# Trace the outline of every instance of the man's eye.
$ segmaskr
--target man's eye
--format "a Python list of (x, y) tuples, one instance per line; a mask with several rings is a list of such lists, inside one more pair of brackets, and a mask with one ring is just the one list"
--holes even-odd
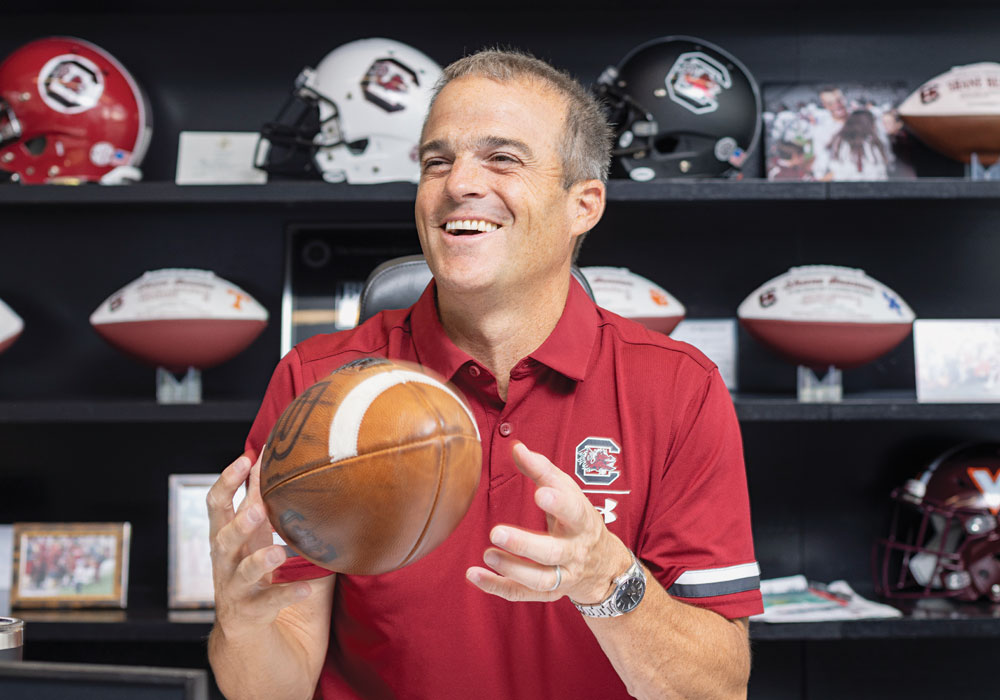
[(424, 162), (423, 169), (428, 170), (440, 167), (446, 164), (446, 161), (442, 159), (438, 159), (428, 159)]
[(501, 154), (495, 154), (491, 156), (490, 160), (503, 162), (516, 163), (517, 161), (515, 158), (509, 155), (500, 153)]

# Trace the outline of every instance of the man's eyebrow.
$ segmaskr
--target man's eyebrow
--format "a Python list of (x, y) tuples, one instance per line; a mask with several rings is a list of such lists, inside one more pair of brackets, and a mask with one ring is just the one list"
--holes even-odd
[[(490, 135), (477, 138), (473, 143), (473, 149), (477, 151), (504, 148), (510, 148), (518, 151), (528, 158), (533, 157), (533, 152), (527, 144), (520, 140), (506, 137)], [(427, 153), (440, 151), (449, 152), (453, 150), (453, 146), (445, 139), (434, 139), (421, 145), (419, 149), (419, 157), (422, 161)]]

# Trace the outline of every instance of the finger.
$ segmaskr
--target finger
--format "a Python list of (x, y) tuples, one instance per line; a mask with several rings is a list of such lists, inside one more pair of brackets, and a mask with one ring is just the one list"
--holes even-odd
[(262, 449), (256, 460), (250, 469), (245, 481), (246, 491), (243, 499), (236, 513), (238, 513), (256, 503), (262, 503), (263, 501), (260, 491), (260, 474), (263, 454), (264, 450)]
[(221, 472), (219, 477), (209, 490), (206, 499), (208, 511), (210, 528), (210, 537), (214, 538), (221, 528), (228, 524), (234, 518), (233, 498), (239, 487), (245, 480), (251, 468), (251, 461), (246, 455), (242, 455)]
[(255, 586), (262, 583), (270, 584), (270, 576), (287, 558), (284, 548), (278, 545), (274, 545), (259, 549), (240, 561), (234, 573), (234, 580), (239, 585), (246, 588)]
[(587, 529), (591, 524), (596, 511), (589, 499), (578, 489), (572, 489), (553, 487), (541, 487), (535, 491), (535, 501), (539, 508), (558, 522), (567, 531), (571, 533), (579, 533)]
[(555, 591), (558, 583), (560, 587), (565, 583), (563, 579), (565, 572), (561, 574), (554, 565), (541, 565), (535, 562), (512, 555), (502, 550), (490, 548), (484, 554), (483, 560), (491, 568), (506, 579), (513, 581), (533, 590), (547, 593)]
[(212, 541), (212, 548), (211, 552), (214, 565), (224, 564), (234, 569), (245, 554), (255, 533), (266, 527), (268, 535), (266, 542), (270, 541), (270, 526), (267, 522), (265, 510), (261, 504), (254, 504), (244, 509), (242, 508), (229, 523), (220, 530)]
[(532, 601), (553, 601), (563, 596), (559, 591), (551, 592), (542, 592), (529, 588), (482, 567), (470, 567), (466, 573), (467, 580), (484, 592), (500, 597), (511, 602)]
[(566, 546), (566, 541), (548, 534), (535, 533), (508, 526), (495, 526), (490, 534), (490, 541), (496, 546), (513, 554), (526, 558), (543, 565), (553, 566), (558, 563), (567, 561), (569, 557)]
[(561, 485), (565, 487), (567, 483), (573, 483), (567, 474), (554, 465), (549, 459), (540, 453), (534, 452), (527, 448), (522, 442), (518, 441), (513, 448), (513, 456), (515, 463), (519, 470), (540, 486), (548, 486), (557, 487)]

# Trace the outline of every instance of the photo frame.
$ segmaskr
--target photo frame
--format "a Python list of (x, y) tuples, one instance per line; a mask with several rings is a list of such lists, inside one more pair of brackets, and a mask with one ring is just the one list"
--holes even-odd
[(895, 108), (909, 94), (903, 82), (866, 83), (862, 82), (833, 82), (829, 83), (768, 83), (763, 87), (765, 171), (768, 180), (829, 181), (874, 181), (915, 179), (916, 174), (913, 162), (912, 143)]
[(128, 572), (131, 527), (129, 522), (111, 523), (14, 523), (13, 578), (11, 593), (11, 608), (79, 608), (100, 607), (125, 608), (127, 604)]
[[(168, 533), (168, 603), (169, 609), (206, 609), (214, 607), (214, 593), (210, 553), (209, 524), (206, 500), (208, 491), (218, 478), (218, 474), (171, 474), (168, 479), (169, 498)], [(245, 490), (242, 485), (234, 498), (234, 510), (243, 499)]]

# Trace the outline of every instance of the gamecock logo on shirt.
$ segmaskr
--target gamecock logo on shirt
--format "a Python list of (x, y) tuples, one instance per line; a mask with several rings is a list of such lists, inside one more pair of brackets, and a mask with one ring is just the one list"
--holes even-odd
[(575, 472), (583, 483), (593, 485), (608, 485), (615, 481), (621, 474), (618, 467), (618, 455), (621, 451), (620, 447), (611, 439), (598, 437), (588, 437), (577, 446)]

